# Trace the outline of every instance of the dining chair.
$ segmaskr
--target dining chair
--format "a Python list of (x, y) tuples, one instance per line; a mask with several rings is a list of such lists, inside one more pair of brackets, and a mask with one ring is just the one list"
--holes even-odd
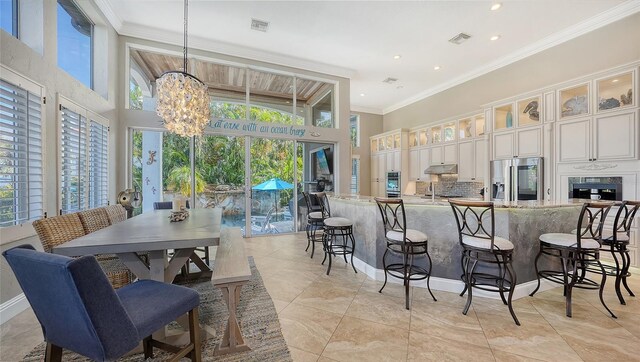
[[(87, 235), (79, 213), (72, 213), (35, 220), (32, 224), (39, 238), (45, 252), (50, 253), (53, 247), (60, 245), (66, 242)], [(134, 278), (131, 272), (118, 258), (111, 254), (96, 255), (96, 257), (111, 283), (114, 288), (119, 288), (132, 282)]]
[[(563, 292), (565, 299), (566, 317), (572, 317), (572, 292), (574, 288), (598, 290), (600, 301), (612, 318), (617, 318), (606, 304), (603, 295), (607, 274), (600, 260), (600, 251), (602, 244), (602, 235), (604, 222), (613, 204), (609, 202), (589, 202), (584, 204), (579, 215), (576, 233), (549, 233), (543, 234), (539, 237), (540, 249), (534, 263), (537, 279), (537, 287), (530, 293), (531, 297), (539, 290), (541, 278), (564, 286)], [(561, 271), (554, 268), (539, 270), (539, 264), (540, 258), (544, 255), (559, 262)], [(601, 275), (601, 281), (597, 281), (588, 277), (587, 271), (594, 272)]]
[[(112, 361), (132, 350), (142, 341), (145, 359), (153, 357), (153, 348), (157, 347), (175, 353), (174, 361), (188, 355), (192, 361), (201, 361), (201, 356), (198, 317), (199, 295), (197, 291), (185, 287), (149, 280), (142, 280), (115, 291), (93, 256), (85, 256), (75, 259), (64, 256), (36, 251), (31, 245), (22, 245), (3, 252), (39, 322), (46, 342), (45, 361), (61, 361), (63, 348), (97, 361)], [(189, 317), (190, 342), (181, 349), (152, 339), (151, 334), (187, 313)]]
[(127, 220), (127, 211), (122, 205), (118, 204), (110, 205), (104, 207), (110, 224), (111, 225)]
[[(161, 210), (172, 209), (173, 207), (173, 202), (171, 201), (163, 201), (161, 202), (154, 202), (153, 205), (154, 210)], [(190, 200), (186, 200), (186, 208), (188, 209), (190, 208), (189, 201)]]

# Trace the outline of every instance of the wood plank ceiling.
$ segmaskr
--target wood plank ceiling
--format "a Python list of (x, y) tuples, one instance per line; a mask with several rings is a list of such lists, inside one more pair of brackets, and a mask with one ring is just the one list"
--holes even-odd
[[(230, 99), (244, 99), (247, 80), (249, 83), (251, 96), (262, 102), (279, 104), (290, 103), (293, 99), (293, 77), (289, 76), (270, 73), (232, 66), (208, 62), (196, 59), (189, 59), (189, 66), (196, 76), (207, 85), (212, 96)], [(172, 70), (183, 70), (183, 61), (181, 57), (172, 56), (139, 50), (131, 49), (131, 57), (139, 66), (147, 78), (153, 82), (165, 72)], [(311, 100), (317, 101), (318, 96), (322, 95), (331, 85), (325, 82), (296, 78), (296, 98), (298, 106), (302, 106)]]

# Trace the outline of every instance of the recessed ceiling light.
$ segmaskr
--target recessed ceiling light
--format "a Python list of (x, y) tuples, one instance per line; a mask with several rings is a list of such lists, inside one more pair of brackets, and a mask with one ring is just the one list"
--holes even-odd
[(442, 68), (440, 66), (436, 65), (435, 67), (434, 65), (434, 70), (439, 70)]
[(493, 41), (500, 39), (501, 36), (499, 35), (495, 35), (491, 37), (490, 40)]
[(615, 83), (619, 81), (618, 79), (614, 79), (613, 78), (612, 83)]
[(399, 55), (395, 55), (394, 54), (393, 59), (397, 59), (396, 60), (401, 58), (403, 56)]
[(363, 97), (365, 96), (365, 93), (360, 93), (360, 96)]
[(490, 9), (493, 11), (498, 10), (500, 7), (501, 9), (501, 3), (494, 3), (491, 7)]

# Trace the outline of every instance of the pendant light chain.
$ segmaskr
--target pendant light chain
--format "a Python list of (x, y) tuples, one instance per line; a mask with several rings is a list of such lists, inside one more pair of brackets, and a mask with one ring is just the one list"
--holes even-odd
[(188, 30), (188, 0), (184, 0), (184, 36), (183, 57), (183, 63), (184, 69), (182, 70), (186, 73), (188, 73), (189, 72), (187, 68), (188, 64), (188, 49), (187, 45), (188, 35), (187, 36)]

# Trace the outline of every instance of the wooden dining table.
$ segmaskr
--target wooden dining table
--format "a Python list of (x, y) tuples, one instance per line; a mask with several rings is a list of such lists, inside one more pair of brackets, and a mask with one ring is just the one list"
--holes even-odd
[[(211, 268), (194, 253), (195, 247), (214, 246), (219, 245), (222, 213), (220, 207), (211, 209), (193, 209), (189, 210), (190, 215), (186, 220), (178, 222), (169, 222), (171, 210), (156, 210), (147, 212), (54, 247), (51, 252), (68, 256), (95, 255), (100, 254), (114, 254), (140, 279), (149, 279), (171, 283), (182, 266), (190, 259), (197, 265), (201, 272), (211, 272)], [(138, 254), (148, 252), (148, 262), (144, 261)], [(173, 249), (173, 255), (168, 255)]]

